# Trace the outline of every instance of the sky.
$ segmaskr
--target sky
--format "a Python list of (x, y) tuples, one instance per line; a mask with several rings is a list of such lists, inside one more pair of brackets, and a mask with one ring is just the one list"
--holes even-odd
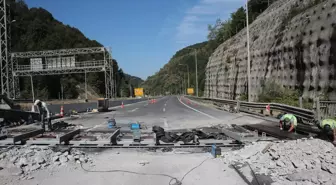
[(214, 24), (217, 18), (224, 20), (228, 18), (232, 12), (244, 5), (245, 0), (25, 0), (29, 7), (41, 7), (47, 10), (53, 14), (54, 18), (64, 23), (77, 28), (89, 39), (96, 40), (106, 47), (112, 47), (112, 57), (117, 60), (119, 65), (125, 73), (140, 77), (145, 80), (149, 76), (160, 70), (178, 50), (190, 45), (205, 41), (208, 33), (208, 24)]

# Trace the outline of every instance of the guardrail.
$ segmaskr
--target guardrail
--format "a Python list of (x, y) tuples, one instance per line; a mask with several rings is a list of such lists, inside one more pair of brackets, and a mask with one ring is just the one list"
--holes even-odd
[[(261, 112), (262, 113), (266, 110), (266, 106), (270, 106), (270, 110), (271, 116), (273, 111), (276, 111), (290, 113), (295, 115), (300, 118), (309, 122), (313, 122), (317, 117), (315, 112), (312, 110), (291, 106), (283, 104), (273, 103), (267, 103), (249, 102), (233, 100), (214, 98), (207, 98), (191, 96), (185, 96), (192, 99), (206, 100), (211, 101), (214, 103), (219, 103), (225, 105), (234, 106), (235, 110), (243, 112), (253, 113), (252, 110), (256, 110)], [(335, 107), (336, 109), (336, 105), (335, 103)]]
[(320, 103), (319, 102), (320, 109), (320, 113), (321, 117), (326, 118), (331, 118), (336, 117), (336, 101), (319, 101)]

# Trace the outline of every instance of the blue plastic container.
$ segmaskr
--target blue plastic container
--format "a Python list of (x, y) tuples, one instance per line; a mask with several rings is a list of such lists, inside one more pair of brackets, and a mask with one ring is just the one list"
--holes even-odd
[(132, 123), (131, 126), (131, 130), (139, 130), (140, 128), (140, 124), (136, 123)]

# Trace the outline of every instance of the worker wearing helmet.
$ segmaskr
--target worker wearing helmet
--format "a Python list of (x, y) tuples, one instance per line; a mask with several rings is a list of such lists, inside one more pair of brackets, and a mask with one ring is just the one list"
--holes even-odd
[(35, 106), (37, 106), (41, 115), (42, 128), (45, 129), (45, 120), (49, 121), (48, 122), (48, 127), (49, 131), (51, 128), (51, 124), (49, 119), (50, 113), (46, 103), (41, 101), (37, 99), (34, 103)]
[(324, 119), (319, 125), (320, 129), (322, 129), (323, 133), (327, 135), (326, 136), (334, 142), (332, 143), (336, 143), (336, 121), (333, 119)]
[(280, 119), (280, 130), (287, 129), (289, 126), (288, 132), (292, 132), (294, 129), (294, 132), (297, 126), (297, 118), (292, 114), (287, 114), (283, 115)]

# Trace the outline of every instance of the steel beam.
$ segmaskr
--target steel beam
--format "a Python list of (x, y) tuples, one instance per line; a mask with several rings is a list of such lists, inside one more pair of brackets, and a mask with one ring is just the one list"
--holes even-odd
[(10, 45), (10, 17), (9, 6), (6, 2), (6, 0), (0, 0), (0, 57), (1, 57), (0, 61), (0, 65), (1, 89), (1, 93), (4, 94), (6, 93), (10, 98), (13, 98), (13, 93), (12, 84), (13, 80), (12, 67), (12, 60), (10, 60), (10, 55), (9, 51)]
[(103, 47), (94, 47), (90, 48), (76, 48), (68, 49), (52, 50), (38, 51), (20, 52), (12, 53), (12, 57), (17, 58), (34, 58), (43, 57), (62, 56), (67, 56), (71, 55), (71, 56), (75, 55), (84, 54), (101, 53), (106, 49)]
[(36, 136), (40, 134), (43, 134), (44, 133), (44, 129), (41, 129), (37, 130), (29, 132), (14, 136), (13, 139), (13, 144), (16, 145), (14, 144), (19, 141), (22, 143), (20, 144), (25, 144), (26, 140), (27, 140), (32, 137)]
[(19, 110), (11, 109), (0, 109), (0, 118), (2, 118), (10, 120), (18, 120), (22, 119), (26, 121), (32, 120), (36, 120), (41, 121), (40, 114), (35, 112), (31, 112)]
[(117, 129), (117, 130), (113, 132), (111, 136), (109, 138), (110, 144), (115, 145), (117, 145), (117, 138), (119, 134), (120, 136), (120, 129)]
[(61, 143), (64, 142), (64, 144), (68, 145), (71, 139), (72, 140), (76, 135), (80, 134), (80, 129), (76, 129), (78, 130), (74, 130), (63, 135), (59, 137), (59, 144), (63, 144)]
[(227, 129), (223, 128), (222, 130), (221, 128), (222, 133), (223, 133), (227, 136), (233, 139), (242, 143), (255, 141), (259, 138), (255, 138), (253, 134), (251, 133), (240, 133), (231, 131)]
[(100, 72), (105, 71), (105, 67), (103, 66), (99, 66), (97, 67), (79, 68), (68, 69), (50, 70), (32, 71), (15, 71), (14, 74), (16, 76), (30, 76), (47, 75), (55, 75), (68, 74), (81, 73), (85, 73), (85, 70), (87, 73), (96, 72)]

